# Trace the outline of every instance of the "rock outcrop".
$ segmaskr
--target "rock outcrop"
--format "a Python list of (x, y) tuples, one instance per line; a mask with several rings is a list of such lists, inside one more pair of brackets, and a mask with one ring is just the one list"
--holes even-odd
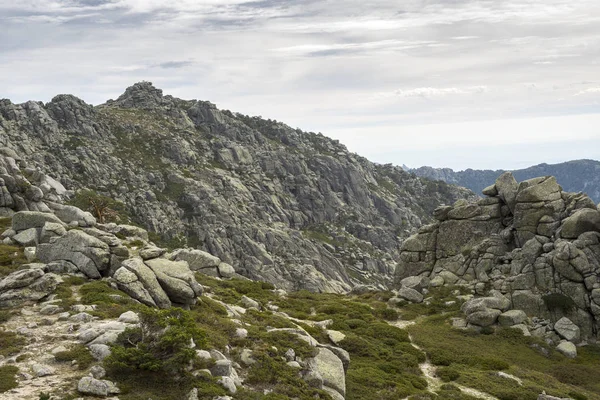
[[(582, 340), (595, 337), (600, 326), (600, 212), (594, 202), (584, 194), (564, 192), (554, 177), (540, 177), (518, 183), (510, 173), (503, 173), (495, 183), (484, 190), (486, 197), (474, 203), (459, 201), (452, 206), (441, 206), (433, 213), (438, 222), (420, 228), (419, 233), (405, 240), (401, 248), (400, 262), (396, 271), (397, 280), (416, 275), (430, 279), (432, 285), (463, 284), (470, 286), (481, 296), (492, 291), (507, 301), (502, 307), (485, 305), (491, 298), (476, 299), (463, 305), (469, 323), (480, 326), (487, 326), (500, 321), (502, 325), (516, 325), (521, 324), (523, 315), (503, 313), (508, 309), (520, 310), (528, 316), (552, 321), (550, 324), (536, 326), (533, 333), (550, 337), (558, 344), (557, 332), (571, 332), (559, 335), (568, 340), (579, 341), (573, 327), (567, 328), (566, 320), (579, 327)], [(550, 329), (552, 323), (556, 323), (554, 330)]]
[[(426, 220), (438, 204), (472, 196), (469, 191), (442, 183), (422, 179), (391, 165), (378, 165), (348, 151), (343, 145), (320, 134), (303, 132), (278, 122), (224, 111), (205, 101), (186, 101), (167, 96), (146, 81), (134, 85), (116, 100), (94, 107), (73, 96), (60, 94), (47, 104), (36, 102), (13, 104), (7, 100), (0, 101), (0, 216), (22, 211), (52, 211), (65, 224), (88, 228), (94, 225), (94, 220), (60, 203), (80, 189), (88, 189), (123, 203), (129, 218), (162, 238), (173, 247), (191, 247), (217, 256), (222, 262), (217, 271), (206, 265), (209, 272), (223, 276), (236, 273), (254, 279), (266, 280), (288, 290), (301, 289), (322, 292), (345, 292), (357, 283), (377, 283), (381, 289), (390, 286), (398, 256), (399, 241)], [(19, 163), (30, 164), (21, 174)]]

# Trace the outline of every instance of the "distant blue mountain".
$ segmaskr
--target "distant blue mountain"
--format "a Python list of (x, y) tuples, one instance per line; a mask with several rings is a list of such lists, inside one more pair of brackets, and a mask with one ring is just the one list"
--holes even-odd
[[(600, 202), (600, 162), (595, 160), (576, 160), (557, 164), (541, 164), (527, 168), (512, 171), (516, 179), (520, 181), (535, 177), (551, 175), (556, 177), (559, 183), (565, 191), (574, 192), (583, 192), (589, 195), (596, 203)], [(496, 178), (506, 170), (479, 170), (469, 169), (457, 172), (448, 168), (435, 168), (426, 166), (408, 170), (418, 176), (438, 180), (468, 188), (481, 195), (481, 190), (495, 182)]]

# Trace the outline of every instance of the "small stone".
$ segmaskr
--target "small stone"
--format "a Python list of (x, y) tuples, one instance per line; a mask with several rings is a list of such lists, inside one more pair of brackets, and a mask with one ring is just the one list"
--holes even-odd
[(248, 336), (248, 332), (247, 329), (241, 328), (236, 328), (236, 337), (243, 339), (247, 337)]
[(293, 361), (296, 359), (296, 355), (294, 349), (291, 349), (291, 348), (286, 351), (285, 355), (284, 355), (287, 361)]
[(96, 379), (101, 379), (105, 377), (106, 376), (106, 372), (104, 368), (98, 365), (94, 365), (96, 366), (91, 367), (90, 372), (93, 378), (94, 377)]
[(68, 350), (65, 346), (61, 345), (60, 345), (51, 350), (51, 352), (54, 356), (55, 355), (59, 353), (68, 351)]
[(109, 393), (109, 385), (105, 382), (94, 378), (90, 376), (87, 376), (80, 379), (77, 386), (77, 390), (81, 393), (90, 395), (107, 397)]
[(242, 304), (247, 308), (253, 309), (260, 310), (260, 304), (256, 301), (244, 295), (241, 300)]
[(498, 319), (499, 325), (506, 327), (515, 325), (520, 324), (527, 320), (527, 316), (524, 311), (520, 310), (509, 310), (499, 315)]
[(201, 359), (208, 360), (212, 358), (210, 353), (208, 351), (204, 350), (196, 350), (196, 355)]
[(569, 358), (576, 358), (577, 354), (577, 349), (575, 345), (571, 342), (567, 341), (562, 341), (556, 348), (556, 350), (560, 352)]
[(554, 324), (554, 330), (563, 338), (574, 343), (580, 342), (580, 328), (576, 325), (569, 319), (565, 317), (563, 317)]
[(339, 331), (333, 330), (327, 330), (326, 332), (328, 337), (331, 342), (337, 345), (346, 338), (345, 334)]
[(111, 351), (109, 347), (105, 344), (93, 344), (89, 346), (89, 349), (92, 355), (96, 360), (101, 361), (103, 360), (111, 354)]
[(26, 247), (24, 250), (24, 255), (28, 262), (32, 262), (36, 260), (36, 247)]
[(219, 360), (215, 362), (215, 363), (210, 369), (213, 376), (222, 376), (227, 377), (231, 375), (232, 371), (232, 364), (230, 360)]
[(127, 311), (119, 316), (118, 321), (120, 322), (134, 324), (138, 324), (140, 321), (139, 315), (132, 311)]
[(42, 377), (46, 376), (53, 375), (55, 374), (55, 370), (51, 367), (46, 365), (38, 364), (33, 364), (31, 368), (33, 373), (36, 377)]
[(222, 376), (218, 381), (218, 383), (222, 385), (229, 393), (234, 394), (237, 392), (237, 388), (236, 388), (234, 380), (228, 376)]
[(233, 277), (235, 273), (235, 269), (230, 265), (226, 263), (222, 262), (221, 262), (217, 268), (220, 276), (223, 278), (229, 278)]
[(62, 311), (62, 308), (57, 305), (52, 304), (44, 306), (40, 311), (40, 314), (45, 315), (52, 315)]
[(85, 312), (83, 312), (70, 316), (69, 320), (76, 322), (78, 322), (83, 323), (92, 321), (94, 318), (93, 316)]
[(240, 358), (241, 362), (247, 366), (248, 366), (252, 365), (256, 363), (256, 360), (251, 356), (253, 355), (253, 351), (249, 349), (245, 348), (241, 351), (240, 356)]
[(423, 302), (423, 296), (421, 293), (414, 289), (406, 287), (403, 287), (398, 290), (398, 297), (405, 299), (405, 300), (410, 301), (414, 303), (419, 303)]

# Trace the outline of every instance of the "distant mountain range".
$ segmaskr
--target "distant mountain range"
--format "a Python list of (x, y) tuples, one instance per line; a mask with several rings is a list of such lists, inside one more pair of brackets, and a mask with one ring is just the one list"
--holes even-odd
[[(589, 195), (596, 203), (600, 202), (600, 162), (595, 160), (588, 160), (584, 159), (555, 164), (540, 164), (527, 168), (512, 171), (517, 180), (521, 181), (536, 177), (550, 175), (555, 177), (566, 192), (583, 192)], [(435, 180), (439, 180), (468, 188), (479, 194), (486, 187), (492, 184), (495, 180), (504, 170), (479, 170), (469, 169), (457, 172), (449, 168), (436, 168), (424, 166), (419, 168), (408, 170), (420, 177), (424, 177)]]

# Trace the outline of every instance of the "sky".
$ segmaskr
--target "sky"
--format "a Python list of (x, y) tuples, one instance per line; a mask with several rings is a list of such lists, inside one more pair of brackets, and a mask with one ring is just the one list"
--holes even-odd
[(119, 96), (131, 84), (145, 79), (175, 97), (213, 101), (219, 108), (278, 120), (295, 127), (340, 139), (349, 149), (374, 161), (416, 167), (424, 165), (462, 169), (511, 169), (583, 158), (600, 159), (600, 0), (97, 0), (0, 0), (0, 96), (18, 103), (30, 100), (48, 101), (58, 93), (71, 93), (94, 105)]

